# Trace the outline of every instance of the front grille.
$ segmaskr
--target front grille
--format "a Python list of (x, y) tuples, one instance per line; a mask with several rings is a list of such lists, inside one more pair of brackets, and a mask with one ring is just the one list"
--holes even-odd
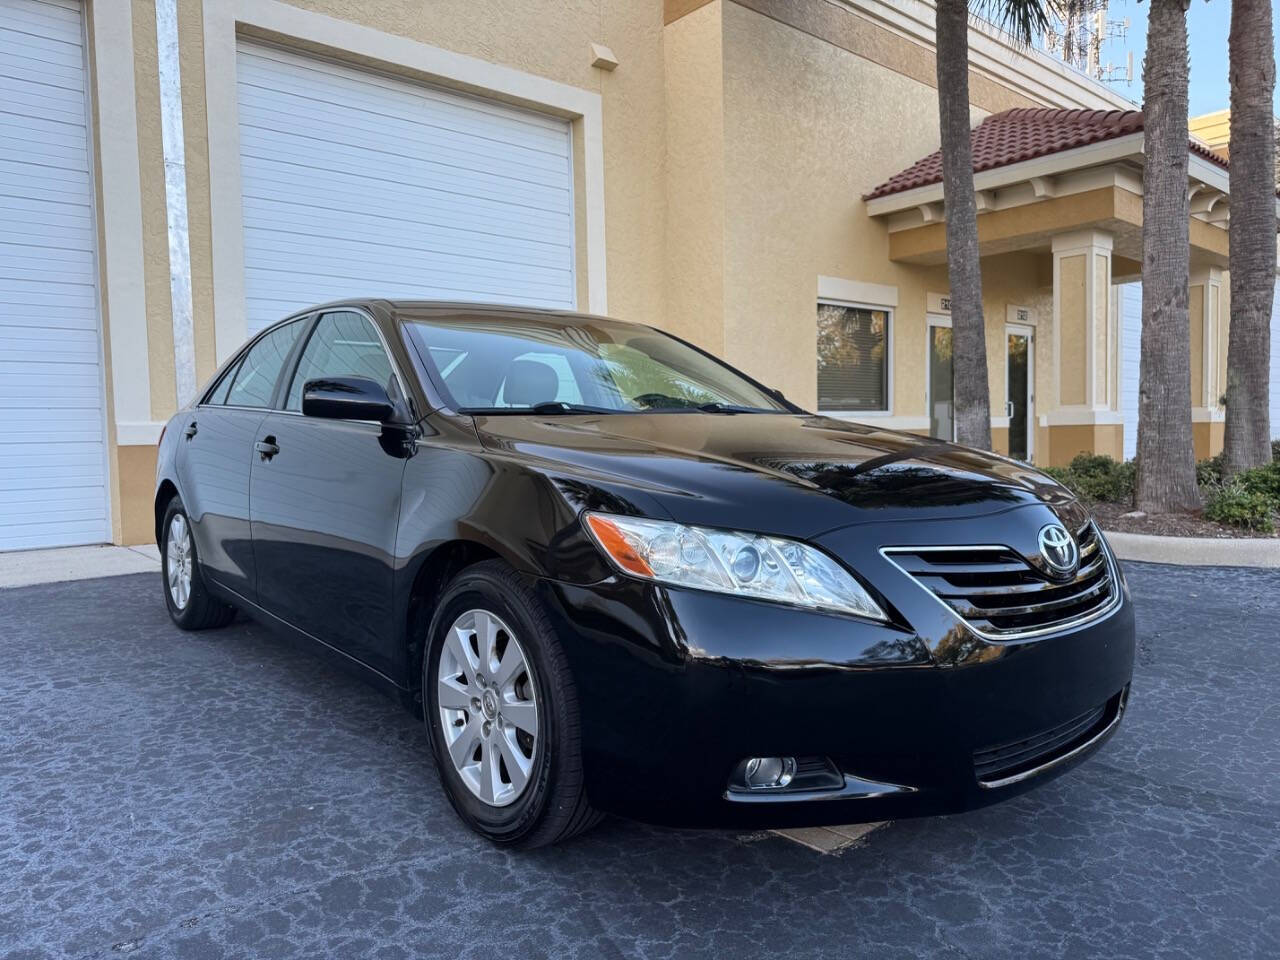
[(1122, 705), (1124, 696), (1123, 691), (1107, 702), (1068, 721), (1025, 738), (982, 748), (973, 752), (973, 766), (978, 782), (986, 787), (999, 786), (1013, 778), (1036, 770), (1070, 753), (1099, 735), (1114, 721)]
[(884, 551), (888, 558), (937, 597), (979, 634), (990, 639), (1008, 640), (1077, 625), (1111, 611), (1119, 597), (1114, 574), (1093, 521), (1086, 522), (1076, 533), (1080, 560), (1076, 575), (1068, 581), (1054, 580), (1031, 564), (1016, 549), (1000, 546), (890, 548)]

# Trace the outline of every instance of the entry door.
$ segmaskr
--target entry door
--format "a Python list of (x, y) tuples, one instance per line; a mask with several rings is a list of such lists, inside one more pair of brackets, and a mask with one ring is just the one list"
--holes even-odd
[(378, 423), (308, 417), (301, 414), (303, 386), (307, 380), (341, 376), (375, 378), (395, 398), (400, 389), (378, 333), (368, 317), (350, 310), (323, 314), (306, 344), (285, 394), (285, 409), (272, 412), (260, 423), (255, 441), (273, 446), (275, 453), (254, 454), (249, 489), (259, 605), (322, 642), (387, 673), (397, 663), (388, 639), (396, 634), (392, 621), (395, 552), (406, 451), (402, 437), (400, 443)]
[(183, 486), (184, 505), (192, 522), (192, 531), (203, 568), (210, 577), (248, 599), (255, 600), (255, 563), (250, 524), (250, 470), (260, 426), (271, 405), (279, 377), (307, 320), (298, 319), (281, 325), (261, 336), (227, 371), (196, 408), (174, 425), (182, 430), (177, 457), (178, 473)]
[(946, 440), (955, 440), (953, 397), (952, 328), (950, 319), (930, 316), (928, 320), (927, 397), (927, 407), (930, 420), (930, 433), (933, 437)]
[(1009, 418), (1009, 456), (1030, 463), (1033, 455), (1034, 429), (1034, 340), (1032, 327), (1011, 324), (1006, 326), (1006, 413)]

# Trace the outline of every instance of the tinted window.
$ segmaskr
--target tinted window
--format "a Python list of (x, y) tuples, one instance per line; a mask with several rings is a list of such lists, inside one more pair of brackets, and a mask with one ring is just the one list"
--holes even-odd
[(236, 372), (238, 361), (230, 366), (215, 386), (209, 391), (204, 402), (208, 404), (220, 405), (225, 404), (227, 395)]
[(325, 314), (319, 321), (302, 354), (288, 394), (286, 409), (300, 411), (303, 388), (308, 380), (332, 377), (361, 377), (374, 380), (386, 388), (390, 396), (395, 397), (398, 392), (390, 363), (376, 330), (366, 317), (353, 311)]
[(292, 347), (302, 328), (303, 321), (295, 320), (278, 328), (263, 337), (248, 351), (237, 372), (225, 400), (227, 405), (262, 407), (269, 406), (277, 379)]
[(888, 386), (889, 375), (888, 354), (890, 316), (888, 311), (831, 303), (819, 303), (817, 309), (817, 375), (819, 410), (846, 411), (885, 411), (889, 409)]
[(512, 412), (546, 403), (582, 404), (602, 412), (659, 412), (718, 407), (775, 412), (788, 408), (731, 368), (654, 329), (596, 319), (538, 317), (470, 317), (406, 321), (411, 336), (456, 410)]

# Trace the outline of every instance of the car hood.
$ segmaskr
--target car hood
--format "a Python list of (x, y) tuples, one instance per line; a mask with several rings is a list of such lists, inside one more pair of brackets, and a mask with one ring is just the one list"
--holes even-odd
[(561, 485), (567, 491), (593, 478), (616, 490), (618, 483), (649, 496), (676, 521), (805, 537), (854, 523), (972, 517), (1039, 503), (1060, 509), (1073, 499), (1069, 492), (1047, 476), (1022, 463), (967, 447), (857, 423), (807, 414), (664, 414), (476, 416), (477, 433), (486, 447), (525, 460), (547, 474), (572, 481)]

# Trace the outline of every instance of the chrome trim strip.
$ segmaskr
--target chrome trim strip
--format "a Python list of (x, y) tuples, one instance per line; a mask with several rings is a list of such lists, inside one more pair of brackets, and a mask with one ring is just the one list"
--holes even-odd
[[(958, 613), (943, 599), (893, 559), (893, 553), (917, 553), (939, 551), (978, 550), (1013, 550), (1006, 546), (958, 544), (954, 546), (911, 547), (907, 546), (883, 547), (878, 551), (884, 558), (941, 606), (967, 629), (984, 640), (1000, 643), (1026, 640), (1068, 631), (1087, 624), (1103, 620), (1114, 614), (1120, 607), (1123, 596), (1123, 587), (1119, 579), (1118, 566), (1108, 546), (1102, 546), (1107, 562), (1107, 570), (1113, 590), (1113, 595), (1109, 604), (1104, 607), (1073, 619), (1034, 629), (996, 634), (978, 628)], [(1095, 521), (1090, 521), (1094, 526), (1096, 541), (1101, 545), (1105, 543)]]
[(825, 789), (799, 790), (776, 789), (771, 792), (767, 791), (748, 792), (741, 790), (726, 790), (722, 795), (722, 799), (735, 803), (750, 804), (768, 804), (838, 800), (872, 799), (889, 796), (917, 793), (919, 789), (912, 786), (865, 779), (848, 774), (843, 774), (843, 786)]
[(1026, 771), (1007, 777), (996, 780), (978, 780), (979, 787), (983, 789), (996, 789), (1022, 781), (1047, 771), (1077, 756), (1100, 742), (1114, 731), (1124, 714), (1127, 704), (1127, 697), (1121, 696), (1115, 717), (1101, 730), (1088, 740), (1066, 753)]

